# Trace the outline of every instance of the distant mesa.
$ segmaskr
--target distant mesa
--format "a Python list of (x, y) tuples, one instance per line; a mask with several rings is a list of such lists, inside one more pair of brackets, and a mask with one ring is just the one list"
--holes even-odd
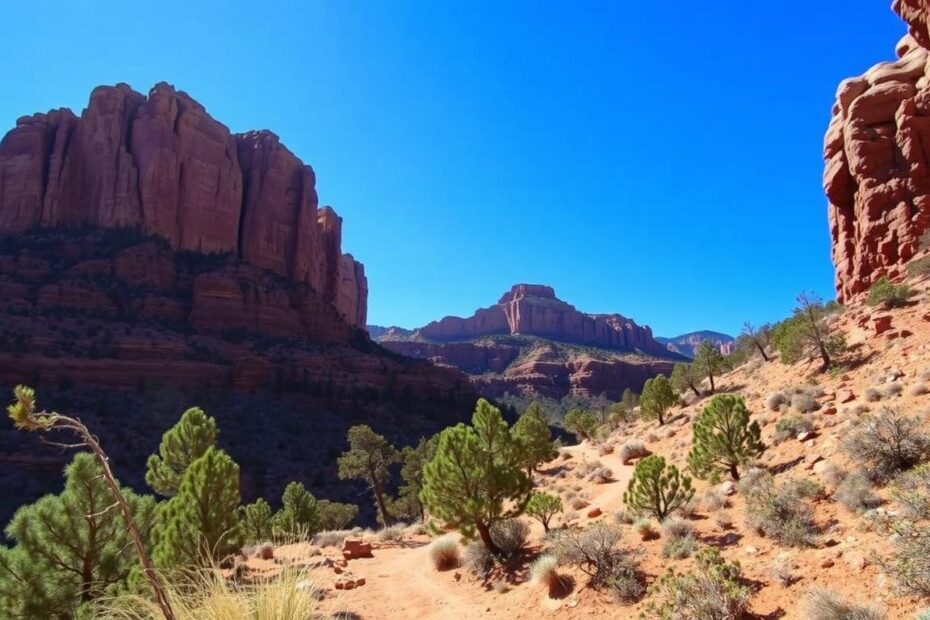
[(432, 360), (436, 364), (460, 369), (469, 375), (479, 392), (489, 397), (498, 397), (507, 393), (561, 398), (569, 394), (586, 397), (605, 396), (617, 400), (627, 387), (639, 391), (646, 379), (661, 373), (669, 373), (675, 362), (687, 359), (653, 337), (651, 329), (619, 314), (588, 314), (559, 299), (552, 287), (538, 284), (516, 284), (500, 298), (496, 304), (479, 310), (467, 318), (449, 316), (415, 330), (369, 326), (370, 335), (383, 346), (398, 353)]
[(692, 332), (669, 338), (657, 336), (656, 340), (662, 343), (671, 351), (693, 359), (697, 348), (705, 340), (710, 342), (724, 355), (731, 355), (736, 349), (736, 339), (729, 335), (708, 330)]

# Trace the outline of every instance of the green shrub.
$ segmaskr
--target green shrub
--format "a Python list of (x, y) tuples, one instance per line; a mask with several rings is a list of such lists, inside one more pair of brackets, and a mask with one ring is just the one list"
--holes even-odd
[(905, 305), (912, 294), (910, 287), (905, 284), (895, 285), (885, 276), (883, 276), (875, 281), (870, 288), (866, 301), (867, 305), (889, 308), (901, 307)]
[(697, 541), (693, 537), (689, 537), (676, 538), (668, 540), (664, 543), (662, 550), (662, 557), (669, 559), (684, 559), (692, 556), (697, 550), (699, 546)]
[(306, 489), (302, 483), (294, 481), (288, 484), (282, 495), (282, 509), (273, 517), (274, 528), (276, 533), (287, 537), (298, 538), (310, 537), (320, 531), (320, 519), (319, 506), (315, 497)]
[(650, 513), (661, 521), (691, 500), (694, 494), (689, 477), (680, 475), (678, 470), (673, 464), (666, 465), (665, 459), (655, 454), (641, 459), (635, 468), (627, 490), (623, 496), (624, 503), (633, 510)]
[(743, 617), (748, 608), (750, 589), (741, 583), (739, 562), (728, 563), (721, 556), (718, 549), (704, 548), (696, 553), (696, 564), (693, 572), (679, 573), (671, 568), (649, 588), (654, 600), (645, 607), (645, 617), (661, 620), (697, 619), (718, 620), (737, 620)]
[(242, 525), (244, 543), (255, 543), (272, 540), (273, 536), (273, 515), (271, 507), (264, 499), (260, 498), (254, 502), (239, 508), (239, 518)]
[(904, 509), (906, 515), (911, 518), (924, 519), (930, 518), (930, 464), (923, 464), (913, 469), (902, 473), (894, 478), (892, 489), (892, 496)]
[(905, 416), (894, 410), (885, 407), (878, 416), (864, 415), (843, 443), (843, 447), (852, 460), (860, 464), (871, 479), (882, 482), (886, 481), (899, 472), (912, 468), (925, 460), (930, 452), (930, 439), (919, 421)]
[(354, 504), (335, 502), (324, 499), (317, 500), (317, 505), (319, 512), (319, 526), (321, 530), (341, 530), (347, 528), (357, 516), (360, 508)]
[(774, 436), (777, 441), (783, 441), (789, 438), (797, 437), (801, 433), (809, 433), (813, 431), (813, 424), (810, 419), (798, 414), (793, 414), (782, 418), (777, 422)]
[(813, 545), (817, 534), (811, 506), (801, 497), (791, 484), (778, 488), (770, 474), (766, 474), (756, 483), (746, 490), (746, 515), (747, 525), (756, 531), (784, 545), (802, 547)]
[(562, 504), (560, 499), (556, 496), (547, 493), (539, 492), (535, 492), (530, 498), (525, 510), (526, 514), (538, 520), (543, 526), (545, 532), (549, 532), (550, 524), (551, 520), (554, 516), (562, 511)]
[(564, 428), (570, 433), (574, 434), (579, 442), (586, 440), (593, 440), (596, 429), (601, 424), (597, 416), (593, 412), (574, 409), (565, 416), (563, 423)]
[(860, 472), (857, 472), (846, 476), (838, 486), (834, 494), (835, 499), (850, 510), (860, 512), (872, 509), (881, 505), (882, 501), (872, 488), (871, 484), (867, 476)]

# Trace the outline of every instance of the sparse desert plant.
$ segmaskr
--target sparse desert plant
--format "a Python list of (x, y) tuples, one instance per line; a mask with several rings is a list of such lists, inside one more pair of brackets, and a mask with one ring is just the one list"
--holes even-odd
[(513, 556), (522, 551), (526, 543), (529, 533), (529, 527), (525, 521), (516, 518), (495, 522), (490, 529), (490, 534), (494, 543), (503, 555), (508, 556)]
[(826, 497), (826, 490), (824, 486), (818, 482), (807, 478), (791, 478), (783, 484), (786, 492), (793, 494), (801, 498), (808, 499), (822, 499)]
[(495, 592), (499, 594), (505, 594), (511, 590), (511, 586), (507, 581), (502, 579), (498, 579), (492, 583), (492, 587)]
[(796, 393), (791, 396), (791, 407), (800, 413), (810, 413), (818, 409), (819, 405), (816, 398), (811, 394), (807, 392), (803, 392), (799, 393)]
[(381, 541), (386, 541), (395, 542), (400, 541), (403, 539), (407, 526), (407, 524), (403, 522), (396, 522), (389, 526), (384, 527), (378, 532), (378, 536)]
[(779, 412), (782, 406), (790, 402), (790, 398), (784, 391), (776, 391), (769, 395), (766, 401), (766, 405), (772, 412)]
[(641, 540), (646, 541), (655, 539), (659, 537), (659, 531), (651, 520), (647, 518), (639, 518), (633, 524), (633, 530), (640, 536)]
[(930, 452), (930, 438), (916, 419), (905, 416), (894, 410), (885, 408), (879, 415), (864, 415), (844, 441), (843, 446), (848, 455), (856, 462), (860, 463), (871, 479), (884, 482), (898, 472), (912, 468), (925, 460)]
[(588, 478), (593, 481), (599, 484), (604, 484), (613, 480), (613, 471), (609, 468), (601, 466), (595, 469), (589, 474)]
[(542, 524), (545, 532), (549, 532), (551, 519), (557, 514), (562, 511), (562, 504), (560, 499), (556, 496), (542, 492), (534, 492), (527, 504), (525, 511), (527, 515), (536, 519)]
[(441, 432), (435, 456), (426, 464), (424, 471), (424, 486), (420, 495), (432, 515), (450, 526), (460, 528), (467, 537), (477, 533), (492, 553), (501, 553), (489, 534), (493, 523), (518, 515), (522, 511), (532, 492), (532, 484), (524, 470), (525, 462), (499, 411), (484, 399), (479, 399), (470, 427), (460, 423)]
[(913, 386), (911, 390), (911, 396), (921, 396), (930, 393), (930, 387), (928, 387), (926, 383), (921, 382)]
[(842, 483), (838, 485), (834, 494), (834, 499), (850, 510), (857, 512), (873, 509), (881, 505), (882, 499), (875, 493), (867, 476), (859, 471), (846, 476)]
[(794, 563), (790, 558), (782, 556), (776, 558), (771, 566), (770, 571), (772, 578), (784, 587), (790, 586), (796, 579)]
[(652, 455), (642, 459), (637, 463), (627, 490), (623, 496), (623, 501), (629, 508), (641, 512), (651, 513), (657, 520), (661, 521), (691, 500), (695, 494), (689, 477), (681, 475), (675, 465), (667, 464), (662, 456)]
[(623, 507), (618, 510), (614, 512), (614, 518), (617, 523), (628, 525), (632, 525), (637, 519), (634, 513), (626, 507)]
[(461, 561), (460, 547), (458, 537), (454, 534), (447, 534), (436, 539), (430, 544), (429, 553), (430, 559), (435, 569), (441, 571), (450, 570), (459, 566)]
[(625, 554), (616, 558), (612, 573), (606, 580), (607, 587), (617, 602), (623, 604), (633, 603), (641, 599), (646, 591), (643, 575), (639, 569), (635, 558), (630, 554)]
[(776, 425), (774, 437), (778, 441), (783, 441), (790, 438), (795, 437), (802, 433), (809, 433), (813, 431), (813, 424), (810, 419), (799, 414), (795, 414), (779, 419)]
[(930, 518), (930, 464), (923, 464), (908, 471), (901, 473), (894, 478), (892, 489), (892, 496), (903, 508), (907, 516), (911, 518), (922, 519)]
[(662, 536), (667, 539), (676, 539), (693, 537), (694, 533), (694, 526), (687, 520), (674, 516), (670, 516), (661, 523), (661, 528)]
[(749, 527), (783, 545), (802, 547), (810, 546), (815, 542), (817, 532), (813, 517), (813, 511), (809, 503), (800, 496), (795, 488), (787, 484), (779, 488), (769, 473), (746, 491), (746, 520)]
[(649, 588), (654, 599), (645, 608), (645, 616), (662, 620), (695, 619), (722, 620), (740, 620), (747, 609), (750, 595), (749, 588), (742, 584), (740, 577), (740, 567), (738, 562), (726, 562), (715, 548), (704, 548), (696, 553), (696, 565), (693, 571), (681, 574), (671, 568)]
[(913, 292), (909, 286), (905, 284), (895, 285), (886, 276), (882, 276), (871, 285), (866, 301), (867, 305), (878, 306), (890, 309), (900, 307), (906, 305)]
[(889, 398), (895, 397), (901, 395), (903, 391), (903, 384), (896, 382), (892, 382), (885, 387), (884, 393), (884, 397)]
[(314, 545), (325, 548), (326, 547), (332, 547), (341, 546), (350, 532), (345, 530), (331, 530), (319, 532), (312, 539)]
[(547, 593), (551, 596), (556, 596), (565, 589), (565, 580), (558, 572), (558, 559), (553, 555), (546, 554), (539, 557), (531, 564), (530, 569), (531, 580), (546, 587)]
[(864, 399), (868, 402), (877, 402), (881, 400), (883, 395), (881, 391), (876, 388), (867, 388), (863, 393)]
[(720, 512), (715, 515), (715, 521), (718, 526), (723, 529), (729, 529), (733, 526), (733, 522), (732, 518), (729, 513), (725, 512)]
[(650, 455), (651, 453), (640, 440), (632, 439), (624, 443), (621, 447), (619, 453), (620, 458), (623, 465), (629, 465), (633, 460), (642, 458)]
[(707, 511), (712, 512), (724, 509), (729, 506), (729, 499), (726, 495), (715, 488), (712, 487), (705, 490), (700, 499), (701, 504)]
[(691, 536), (672, 539), (666, 541), (662, 548), (662, 557), (669, 559), (684, 559), (692, 556), (697, 550), (699, 546), (698, 542)]
[(910, 276), (915, 277), (921, 277), (930, 274), (930, 256), (926, 256), (910, 262), (907, 266), (907, 271)]
[(490, 574), (495, 564), (494, 557), (480, 541), (474, 541), (466, 545), (462, 562), (465, 568), (474, 575), (482, 579), (486, 579)]
[(576, 511), (582, 510), (588, 506), (589, 502), (585, 499), (581, 497), (576, 497), (571, 500), (571, 508)]
[(844, 468), (831, 461), (824, 466), (821, 474), (826, 483), (834, 487), (838, 487), (846, 478), (849, 475), (848, 471)]
[(806, 600), (806, 617), (810, 620), (883, 620), (885, 615), (873, 606), (862, 605), (845, 600), (834, 592), (821, 589), (815, 589), (810, 592)]
[(890, 524), (893, 533), (894, 551), (889, 557), (880, 560), (880, 564), (885, 571), (894, 577), (895, 581), (906, 591), (925, 597), (930, 595), (930, 524), (900, 518)]
[(554, 538), (553, 552), (561, 564), (574, 566), (590, 577), (590, 585), (595, 588), (603, 586), (614, 573), (618, 565), (629, 558), (629, 553), (617, 545), (622, 535), (618, 527), (602, 523), (596, 523), (583, 529), (573, 528), (557, 532)]
[(688, 458), (689, 468), (694, 475), (703, 479), (718, 480), (721, 473), (729, 473), (733, 480), (739, 480), (739, 468), (762, 454), (766, 448), (761, 439), (761, 431), (757, 422), (750, 421), (750, 414), (741, 397), (734, 394), (721, 394), (714, 397), (695, 419), (693, 427), (693, 446)]

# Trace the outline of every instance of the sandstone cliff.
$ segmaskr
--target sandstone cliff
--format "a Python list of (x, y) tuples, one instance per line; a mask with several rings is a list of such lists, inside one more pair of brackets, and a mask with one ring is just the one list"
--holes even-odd
[(172, 249), (208, 253), (230, 253), (245, 262), (313, 288), (352, 325), (364, 328), (367, 311), (367, 283), (362, 265), (341, 252), (341, 220), (329, 207), (319, 210), (314, 173), (267, 131), (234, 134), (210, 116), (198, 102), (162, 82), (144, 96), (124, 84), (96, 88), (80, 118), (65, 108), (21, 118), (0, 143), (0, 235), (21, 233), (37, 227), (133, 227), (166, 240)]
[(896, 45), (897, 61), (878, 63), (861, 76), (844, 80), (839, 87), (824, 145), (824, 186), (829, 202), (829, 219), (838, 298), (842, 303), (866, 289), (881, 275), (898, 276), (904, 265), (919, 249), (921, 236), (930, 226), (930, 85), (928, 13), (924, 0), (895, 0), (893, 7), (908, 23), (910, 32)]

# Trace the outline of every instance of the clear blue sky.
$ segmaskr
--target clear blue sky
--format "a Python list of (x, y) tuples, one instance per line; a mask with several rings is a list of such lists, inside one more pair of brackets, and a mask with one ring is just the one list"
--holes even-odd
[(703, 328), (734, 332), (747, 319), (759, 322), (783, 317), (802, 288), (833, 295), (825, 201), (821, 189), (821, 145), (837, 83), (891, 57), (904, 27), (888, 8), (889, 0), (681, 0), (677, 2), (538, 2), (391, 1), (158, 3), (127, 2), (49, 3), (19, 1), (0, 4), (0, 126), (9, 129), (20, 115), (62, 106), (82, 109), (93, 86), (124, 81), (143, 92), (162, 79), (187, 91), (234, 131), (268, 127), (316, 171), (321, 204), (332, 204), (345, 219), (343, 248), (365, 263), (370, 283), (370, 323), (411, 327), (488, 305), (514, 282), (546, 283), (583, 311), (624, 313), (666, 335)]

